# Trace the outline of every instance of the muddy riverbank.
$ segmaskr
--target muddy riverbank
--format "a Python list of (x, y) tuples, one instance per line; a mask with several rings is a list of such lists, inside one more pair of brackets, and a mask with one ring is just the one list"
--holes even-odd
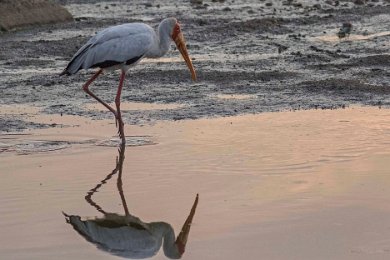
[[(160, 20), (168, 16), (175, 16), (182, 24), (188, 47), (199, 77), (198, 82), (191, 82), (189, 73), (177, 50), (170, 51), (165, 59), (157, 60), (146, 60), (130, 71), (122, 97), (124, 102), (143, 102), (179, 105), (171, 109), (138, 110), (124, 111), (125, 122), (129, 124), (146, 124), (160, 120), (176, 120), (274, 111), (317, 108), (322, 109), (338, 108), (356, 104), (388, 107), (390, 103), (389, 71), (390, 61), (389, 47), (390, 3), (386, 1), (368, 1), (363, 6), (352, 1), (329, 1), (320, 4), (307, 1), (204, 1), (200, 4), (192, 4), (188, 1), (137, 1), (133, 2), (117, 1), (59, 1), (75, 16), (75, 22), (32, 28), (21, 31), (0, 34), (0, 105), (25, 104), (39, 107), (46, 113), (80, 115), (95, 118), (112, 118), (107, 111), (86, 109), (82, 104), (95, 102), (80, 89), (92, 72), (82, 72), (72, 77), (59, 77), (58, 75), (75, 52), (91, 35), (105, 27), (126, 22), (141, 21), (156, 26)], [(92, 89), (107, 101), (113, 101), (119, 73), (110, 73), (98, 79)], [(23, 115), (8, 115), (3, 113), (0, 117), (0, 131), (10, 132), (24, 128), (47, 127), (30, 123)], [(339, 40), (336, 35), (343, 21), (350, 21), (354, 26), (350, 37)], [(219, 98), (228, 94), (232, 98)], [(247, 98), (235, 98), (243, 95)]]

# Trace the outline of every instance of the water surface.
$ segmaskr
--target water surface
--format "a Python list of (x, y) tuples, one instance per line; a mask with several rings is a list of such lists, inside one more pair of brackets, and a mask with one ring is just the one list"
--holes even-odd
[[(353, 107), (341, 110), (322, 110), (270, 113), (211, 119), (159, 122), (152, 126), (126, 126), (127, 139), (145, 140), (144, 144), (127, 146), (122, 168), (123, 195), (126, 199), (129, 213), (146, 223), (159, 221), (169, 223), (177, 235), (190, 212), (195, 196), (199, 193), (199, 202), (193, 221), (183, 259), (387, 259), (390, 255), (390, 202), (389, 198), (390, 136), (390, 110), (374, 108)], [(79, 235), (67, 222), (61, 211), (85, 218), (102, 217), (102, 213), (84, 199), (88, 192), (117, 168), (118, 149), (115, 145), (98, 145), (116, 137), (115, 123), (111, 120), (94, 120), (73, 116), (42, 115), (32, 108), (29, 118), (35, 122), (54, 122), (68, 127), (33, 130), (14, 134), (0, 135), (0, 169), (2, 180), (0, 184), (1, 221), (0, 254), (3, 259), (117, 259), (118, 257), (102, 251)], [(107, 213), (125, 214), (115, 175), (94, 194), (93, 201)], [(21, 144), (39, 142), (36, 151), (33, 147), (25, 153), (18, 153)], [(41, 149), (48, 144), (67, 144), (60, 149)], [(161, 249), (153, 259), (166, 259)]]

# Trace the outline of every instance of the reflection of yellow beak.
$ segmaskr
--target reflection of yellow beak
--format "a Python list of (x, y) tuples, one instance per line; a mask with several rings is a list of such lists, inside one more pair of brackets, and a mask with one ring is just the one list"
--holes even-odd
[(191, 73), (192, 79), (194, 82), (196, 79), (196, 73), (191, 60), (188, 54), (184, 37), (182, 33), (180, 31), (174, 40), (176, 45), (178, 49), (182, 55)]
[(199, 195), (197, 194), (196, 198), (192, 207), (190, 213), (185, 222), (176, 240), (176, 243), (178, 247), (179, 251), (181, 255), (184, 253), (186, 244), (187, 243), (190, 230), (193, 218), (195, 214), (195, 213), (199, 198)]

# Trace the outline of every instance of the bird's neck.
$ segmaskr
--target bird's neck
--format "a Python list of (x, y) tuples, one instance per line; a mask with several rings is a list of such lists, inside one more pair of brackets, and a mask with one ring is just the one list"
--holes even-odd
[(155, 42), (151, 49), (149, 51), (147, 57), (152, 58), (158, 58), (164, 56), (168, 51), (170, 47), (171, 43), (172, 40), (170, 35), (166, 28), (160, 24), (157, 29)]
[(175, 234), (173, 229), (172, 226), (167, 223), (163, 222), (154, 222), (152, 224), (154, 231), (160, 233), (160, 234), (163, 238), (163, 250), (165, 255), (170, 258), (175, 259), (180, 258), (180, 254), (178, 250), (178, 248), (175, 242)]

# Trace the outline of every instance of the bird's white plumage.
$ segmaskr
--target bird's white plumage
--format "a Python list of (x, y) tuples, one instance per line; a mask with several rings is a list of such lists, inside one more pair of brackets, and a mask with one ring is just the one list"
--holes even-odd
[[(139, 23), (129, 23), (107, 28), (101, 31), (94, 36), (83, 46), (82, 46), (74, 56), (69, 64), (67, 69), (70, 74), (74, 74), (81, 69), (87, 69), (93, 67), (102, 67), (98, 65), (120, 63), (116, 65), (126, 65), (126, 61), (133, 61), (131, 63), (135, 63), (140, 59), (147, 54), (150, 49), (154, 47), (153, 45), (157, 40), (157, 36), (153, 28), (145, 24)], [(135, 59), (136, 61), (131, 60)]]
[[(191, 72), (192, 79), (196, 80), (196, 74), (186, 47), (183, 35), (175, 18), (165, 18), (159, 25), (156, 31), (149, 26), (142, 23), (128, 23), (107, 28), (98, 33), (94, 36), (84, 45), (78, 50), (66, 67), (60, 75), (71, 75), (77, 73), (80, 69), (101, 68), (83, 85), (83, 90), (113, 113), (116, 119), (122, 143), (125, 143), (125, 138), (120, 108), (120, 98), (126, 73), (130, 67), (138, 63), (143, 57), (154, 58), (160, 58), (168, 52), (172, 39), (178, 48)], [(116, 110), (89, 90), (90, 84), (105, 70), (115, 70), (120, 69), (121, 73), (115, 101)]]
[(107, 70), (121, 69), (124, 73), (132, 66), (138, 63), (143, 57), (154, 58), (159, 58), (166, 54), (172, 41), (172, 35), (174, 27), (178, 24), (176, 18), (165, 18), (159, 25), (156, 31), (147, 24), (139, 23), (130, 23), (109, 27), (99, 32), (94, 36), (76, 52), (61, 75), (65, 74), (69, 75), (77, 73), (80, 69), (87, 69), (96, 67)]
[(78, 216), (69, 216), (69, 223), (87, 240), (97, 245), (98, 248), (102, 250), (118, 256), (137, 259), (151, 257), (157, 254), (157, 253), (164, 242), (164, 253), (168, 254), (168, 256), (180, 256), (175, 246), (175, 235), (172, 227), (168, 224), (164, 222), (158, 222), (146, 224), (141, 222), (139, 219), (136, 223), (142, 223), (145, 228), (135, 228), (128, 224), (135, 220), (133, 216), (122, 216), (112, 213), (106, 216), (113, 222), (119, 225), (115, 227), (103, 226), (99, 223), (102, 220), (83, 220)]

